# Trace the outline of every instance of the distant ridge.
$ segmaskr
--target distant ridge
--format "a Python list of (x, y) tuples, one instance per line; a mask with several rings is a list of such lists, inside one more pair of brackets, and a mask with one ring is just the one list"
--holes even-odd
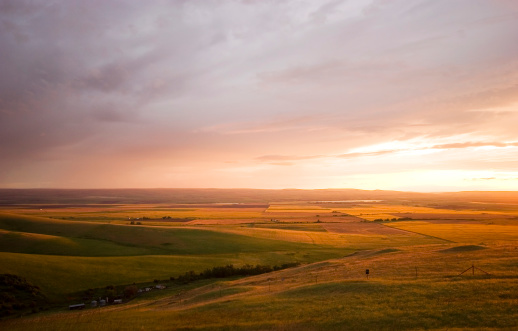
[(426, 193), (374, 190), (346, 189), (318, 189), (314, 190), (292, 189), (236, 189), (198, 188), (175, 188), (167, 189), (161, 188), (159, 189), (0, 189), (0, 205), (35, 204), (74, 204), (78, 205), (93, 204), (166, 203), (265, 203), (273, 201), (301, 201), (305, 202), (316, 201), (379, 200), (403, 203), (407, 200), (418, 201), (429, 204), (445, 205), (452, 202), (469, 200), (484, 203), (518, 203), (518, 191), (504, 192), (500, 191), (482, 192), (473, 191), (446, 193)]

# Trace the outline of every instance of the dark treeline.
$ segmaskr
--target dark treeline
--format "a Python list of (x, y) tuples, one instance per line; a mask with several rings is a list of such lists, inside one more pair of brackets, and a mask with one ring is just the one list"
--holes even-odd
[(384, 219), (380, 218), (372, 220), (375, 222), (391, 222), (402, 221), (406, 221), (413, 220), (412, 218), (408, 217), (404, 217), (402, 218), (396, 218), (388, 219), (390, 218)]
[[(253, 266), (248, 264), (241, 267), (236, 267), (231, 264), (224, 266), (216, 266), (205, 270), (199, 273), (193, 271), (189, 271), (184, 274), (177, 277), (172, 277), (168, 280), (164, 280), (154, 279), (153, 284), (167, 284), (176, 283), (182, 285), (187, 284), (194, 281), (206, 279), (222, 278), (242, 276), (249, 276), (262, 274), (293, 267), (300, 265), (297, 261), (293, 263), (286, 263), (279, 266), (257, 265)], [(104, 288), (90, 289), (80, 293), (83, 301), (95, 300), (98, 298), (107, 298), (107, 303), (113, 303), (114, 299), (121, 299), (130, 300), (135, 297), (140, 293), (139, 286), (141, 290), (148, 288), (155, 288), (155, 286), (134, 283), (131, 285), (118, 285), (120, 286), (109, 285)], [(75, 299), (79, 300), (79, 296)]]
[(276, 265), (272, 267), (265, 265), (257, 265), (253, 266), (248, 264), (241, 267), (236, 267), (231, 264), (224, 266), (217, 266), (206, 270), (200, 273), (197, 273), (193, 271), (186, 272), (186, 273), (177, 277), (178, 278), (171, 277), (171, 281), (176, 281), (182, 283), (186, 283), (197, 280), (215, 278), (223, 278), (237, 276), (248, 276), (257, 275), (288, 268), (298, 266), (300, 263), (286, 263), (279, 266)]

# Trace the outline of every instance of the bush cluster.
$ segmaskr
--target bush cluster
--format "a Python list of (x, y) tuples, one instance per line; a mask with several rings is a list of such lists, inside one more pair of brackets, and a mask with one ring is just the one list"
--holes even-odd
[(7, 274), (0, 274), (0, 317), (16, 314), (28, 310), (32, 312), (36, 312), (44, 307), (47, 303), (47, 299), (41, 292), (39, 287), (28, 283), (26, 279), (17, 275)]
[(402, 221), (413, 220), (412, 218), (408, 217), (405, 217), (401, 218), (396, 218), (388, 219), (390, 218), (385, 219), (379, 218), (374, 220), (374, 222), (388, 222), (392, 221), (393, 222), (398, 221)]
[(181, 275), (176, 278), (172, 277), (170, 279), (174, 281), (175, 280), (181, 283), (186, 283), (197, 280), (215, 278), (223, 278), (235, 276), (248, 276), (261, 274), (296, 266), (300, 263), (286, 263), (279, 266), (257, 265), (253, 266), (248, 264), (241, 267), (236, 267), (231, 264), (224, 266), (218, 266), (205, 270), (201, 273), (197, 273), (193, 271), (186, 272), (185, 274)]
[(375, 219), (374, 222), (384, 222), (397, 221), (397, 219), (396, 218), (390, 219), (389, 218), (385, 219), (377, 218), (379, 219)]

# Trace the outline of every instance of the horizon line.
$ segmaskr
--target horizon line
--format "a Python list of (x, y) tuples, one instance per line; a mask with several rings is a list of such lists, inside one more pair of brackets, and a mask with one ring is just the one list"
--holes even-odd
[(0, 187), (0, 190), (85, 190), (83, 191), (92, 190), (246, 190), (269, 191), (285, 191), (289, 190), (308, 191), (322, 191), (326, 190), (343, 191), (347, 190), (354, 191), (379, 191), (388, 192), (411, 193), (422, 193), (424, 194), (429, 193), (433, 194), (444, 193), (479, 192), (518, 192), (518, 190), (492, 190), (488, 189), (484, 190), (455, 190), (433, 191), (419, 191), (387, 189), (371, 189), (349, 188), (259, 188), (241, 187), (229, 188), (207, 187), (127, 187), (95, 188), (59, 188), (45, 187), (35, 188), (37, 187), (29, 188)]

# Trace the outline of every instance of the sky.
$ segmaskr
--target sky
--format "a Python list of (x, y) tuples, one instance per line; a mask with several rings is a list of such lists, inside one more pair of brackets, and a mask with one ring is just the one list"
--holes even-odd
[(333, 188), (383, 189), (413, 191), (518, 190), (518, 0), (381, 0), (263, 1), (257, 0), (99, 1), (47, 1), (0, 0), (0, 187), (5, 188), (297, 188), (304, 189)]

